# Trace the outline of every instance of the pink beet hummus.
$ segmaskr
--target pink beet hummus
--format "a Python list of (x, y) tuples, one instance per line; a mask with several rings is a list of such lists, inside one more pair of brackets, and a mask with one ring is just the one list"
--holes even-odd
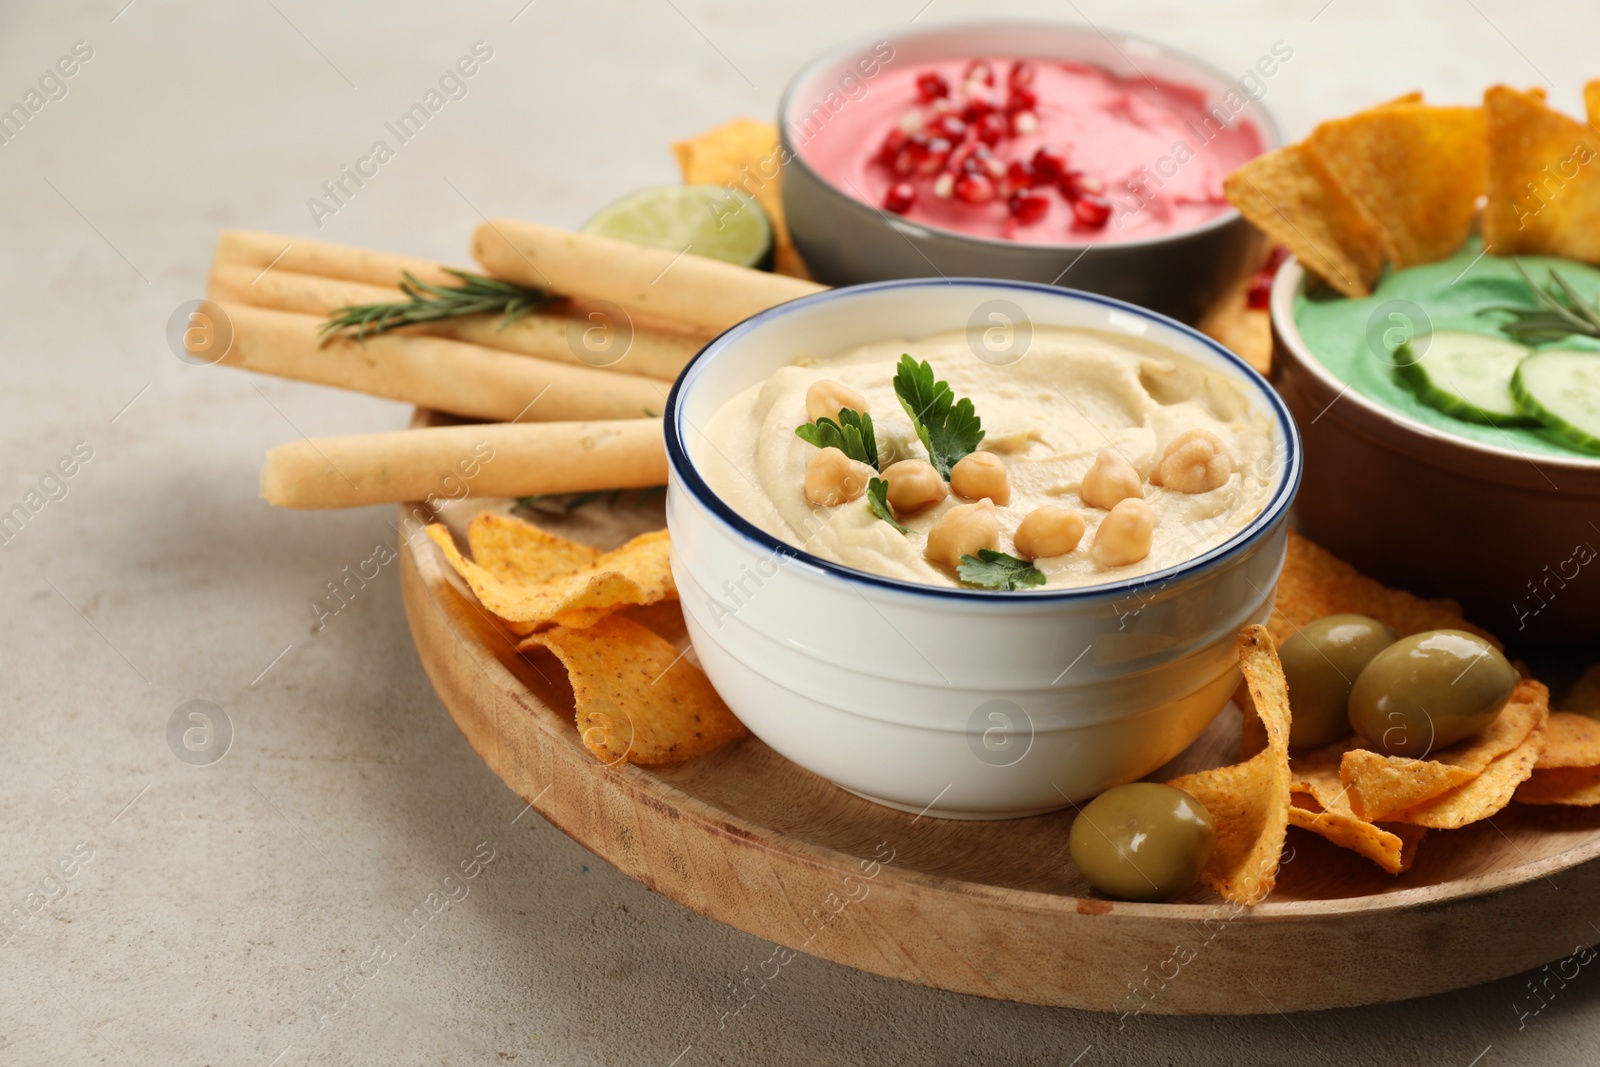
[(984, 57), (885, 67), (871, 82), (867, 92), (814, 129), (796, 128), (799, 156), (819, 175), (846, 194), (919, 224), (979, 237), (1043, 244), (1078, 244), (1147, 239), (1195, 227), (1229, 210), (1222, 193), (1223, 176), (1263, 151), (1262, 133), (1227, 100), (1209, 101), (1199, 89), (1143, 77), (1121, 78), (1097, 67), (1058, 61)]

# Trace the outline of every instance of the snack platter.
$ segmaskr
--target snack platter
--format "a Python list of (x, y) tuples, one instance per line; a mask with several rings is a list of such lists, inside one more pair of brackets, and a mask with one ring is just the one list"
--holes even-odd
[(387, 396), (416, 406), (406, 431), (295, 442), (268, 452), (262, 497), (295, 509), (400, 504), (404, 604), (422, 664), (464, 736), (531, 810), (651, 889), (779, 946), (726, 1005), (734, 1016), (799, 952), (954, 992), (1121, 1014), (1286, 1012), (1399, 1000), (1487, 981), (1558, 959), (1600, 938), (1585, 906), (1600, 884), (1600, 567), (1600, 243), (1600, 178), (1581, 168), (1600, 154), (1600, 80), (1586, 88), (1587, 127), (1530, 92), (1492, 86), (1480, 105), (1439, 106), (1414, 93), (1326, 123), (1288, 145), (1244, 84), (1156, 43), (1127, 41), (1152, 67), (1139, 70), (1104, 36), (1054, 24), (984, 23), (837, 48), (796, 74), (774, 125), (741, 118), (674, 146), (685, 184), (643, 190), (605, 207), (576, 233), (511, 218), (485, 219), (469, 242), (476, 269), (274, 234), (224, 232), (203, 304), (175, 327), (192, 359)]
[[(442, 558), (425, 544), (408, 544), (401, 557), (404, 601), (420, 657), (448, 711), (484, 760), (531, 808), (621, 871), (695, 910), (778, 945), (771, 962), (727, 1000), (734, 1014), (799, 951), (905, 981), (987, 997), (1137, 1016), (1141, 1014), (1253, 1014), (1338, 1007), (1411, 998), (1490, 980), (1558, 959), (1585, 942), (1591, 894), (1600, 890), (1600, 809), (1517, 806), (1419, 852), (1417, 864), (1398, 878), (1336, 855), (1338, 848), (1295, 829), (1272, 896), (1252, 909), (1200, 892), (1173, 903), (1124, 903), (1095, 894), (1067, 863), (1068, 820), (1057, 815), (990, 823), (921, 818), (858, 799), (784, 759), (756, 739), (669, 768), (601, 765), (586, 751), (573, 727), (572, 695), (560, 671), (517, 655), (512, 639), (465, 594)], [(1157, 780), (1225, 761), (1238, 749), (1239, 716), (1229, 707), (1184, 757), (1153, 775)], [(619, 542), (650, 523), (624, 512), (614, 530), (589, 532), (604, 545)], [(1309, 960), (1317, 961), (1316, 981), (1304, 977)]]

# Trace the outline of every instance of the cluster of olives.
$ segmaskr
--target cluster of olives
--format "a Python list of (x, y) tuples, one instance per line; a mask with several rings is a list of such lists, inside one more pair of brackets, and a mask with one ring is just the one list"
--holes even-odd
[[(1498, 650), (1477, 635), (1458, 630), (1428, 631), (1400, 639), (1390, 627), (1363, 615), (1345, 614), (1326, 617), (1298, 630), (1279, 650), (1291, 704), (1290, 748), (1304, 750), (1342, 741), (1354, 732), (1387, 754), (1417, 758), (1483, 731), (1499, 715), (1517, 685), (1518, 673)], [(1110, 896), (1133, 901), (1162, 901), (1193, 888), (1216, 843), (1212, 819), (1199, 800), (1171, 786), (1142, 782), (1111, 788), (1084, 807), (1071, 827), (1069, 842), (1073, 862), (1093, 887)]]
[(1398, 639), (1393, 629), (1365, 615), (1345, 614), (1326, 617), (1307, 625), (1283, 643), (1279, 651), (1291, 705), (1290, 747), (1302, 750), (1332, 744), (1355, 733), (1386, 754), (1416, 758), (1479, 733), (1495, 720), (1509, 699), (1518, 681), (1517, 672), (1496, 648), (1477, 635), (1459, 630), (1433, 630)]

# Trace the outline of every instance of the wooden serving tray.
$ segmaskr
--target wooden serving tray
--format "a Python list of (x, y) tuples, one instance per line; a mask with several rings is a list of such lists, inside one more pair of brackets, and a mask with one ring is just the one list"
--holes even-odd
[[(1247, 1014), (1328, 1008), (1404, 999), (1476, 984), (1540, 965), (1600, 939), (1588, 916), (1600, 885), (1600, 810), (1511, 806), (1491, 820), (1424, 838), (1413, 870), (1393, 879), (1368, 861), (1292, 827), (1276, 891), (1255, 910), (1222, 902), (1202, 889), (1185, 901), (1162, 904), (1117, 903), (1092, 892), (1067, 859), (1071, 812), (1013, 821), (971, 822), (914, 816), (868, 803), (789, 762), (752, 737), (674, 768), (604, 767), (579, 743), (566, 676), (554, 659), (520, 657), (509, 634), (459, 587), (438, 550), (422, 538), (401, 549), (404, 603), (419, 656), (446, 708), (487, 765), (547, 820), (623, 872), (692, 909), (779, 945), (892, 978), (992, 998), (1126, 1014)], [(1234, 760), (1239, 716), (1230, 707), (1192, 748), (1153, 779)], [(649, 515), (599, 503), (573, 514), (602, 545), (661, 522), (658, 503)], [(763, 983), (789, 959), (780, 949), (763, 966)]]

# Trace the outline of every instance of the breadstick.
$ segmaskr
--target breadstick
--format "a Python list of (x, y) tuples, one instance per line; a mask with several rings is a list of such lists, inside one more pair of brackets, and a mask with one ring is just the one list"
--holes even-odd
[[(562, 305), (522, 316), (502, 328), (498, 316), (475, 316), (405, 327), (404, 332), (446, 337), (499, 350), (672, 381), (707, 339), (702, 336), (635, 326), (631, 339), (610, 337), (596, 339), (594, 345), (614, 345), (625, 353), (617, 359), (603, 348), (586, 348), (586, 330), (607, 328), (608, 323), (593, 323), (575, 316)], [(404, 300), (398, 289), (286, 271), (277, 267), (264, 273), (243, 263), (218, 262), (210, 271), (207, 295), (213, 300), (325, 317), (340, 307)]]
[(490, 276), (573, 296), (590, 297), (614, 302), (629, 312), (642, 312), (713, 330), (723, 330), (756, 313), (789, 300), (822, 291), (825, 287), (800, 279), (753, 270), (691, 254), (648, 248), (612, 238), (567, 231), (518, 220), (494, 219), (479, 225), (472, 239), (472, 255)]
[(319, 318), (223, 302), (232, 330), (231, 343), (220, 364), (367, 393), (459, 415), (497, 421), (551, 421), (593, 419), (630, 419), (662, 413), (668, 389), (664, 383), (640, 376), (615, 374), (507, 353), (443, 338), (383, 333), (360, 342), (339, 336), (323, 346), (318, 339)]
[(227, 230), (219, 234), (214, 254), (214, 263), (229, 263), (254, 267), (257, 272), (282, 270), (389, 287), (399, 286), (403, 272), (409, 271), (422, 282), (441, 285), (459, 284), (459, 280), (447, 273), (443, 266), (430, 260), (323, 242), (308, 238), (253, 231)]
[(598, 422), (565, 422), (536, 424), (477, 424), (303, 440), (270, 449), (261, 474), (261, 497), (272, 505), (299, 509), (342, 508), (443, 497), (481, 496), (502, 497), (655, 486), (666, 483), (667, 467), (660, 419), (633, 419)]

